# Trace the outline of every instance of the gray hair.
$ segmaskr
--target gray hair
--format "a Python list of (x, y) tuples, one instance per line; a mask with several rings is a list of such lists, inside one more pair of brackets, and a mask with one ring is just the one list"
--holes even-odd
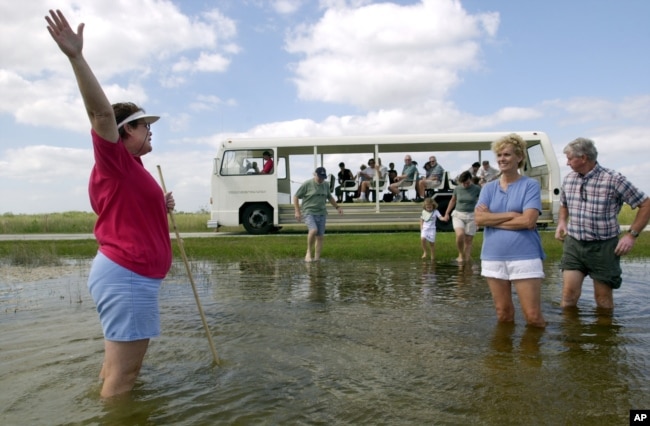
[(564, 154), (569, 156), (574, 157), (586, 156), (589, 161), (597, 161), (598, 153), (594, 143), (591, 139), (579, 137), (567, 144), (563, 151)]

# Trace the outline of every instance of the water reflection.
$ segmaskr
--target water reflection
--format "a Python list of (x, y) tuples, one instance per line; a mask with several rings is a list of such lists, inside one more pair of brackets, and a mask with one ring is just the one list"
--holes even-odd
[(98, 401), (99, 385), (96, 379), (102, 352), (101, 331), (91, 301), (85, 290), (85, 271), (81, 270), (32, 283), (14, 283), (1, 272), (0, 325), (0, 418), (4, 424), (60, 424), (552, 424), (626, 424), (629, 408), (650, 408), (650, 370), (646, 364), (650, 333), (650, 309), (645, 291), (646, 263), (627, 263), (624, 286), (616, 295), (616, 310), (609, 317), (596, 310), (586, 283), (579, 308), (568, 312), (559, 308), (561, 278), (556, 265), (548, 265), (542, 294), (543, 308), (550, 325), (544, 330), (526, 327), (519, 311), (515, 324), (496, 324), (491, 297), (477, 264), (459, 265), (436, 262), (306, 262), (287, 260), (231, 263), (192, 262), (193, 276), (223, 365), (212, 367), (210, 351), (183, 266), (178, 263), (161, 289), (162, 337), (153, 341), (134, 393), (110, 405)]

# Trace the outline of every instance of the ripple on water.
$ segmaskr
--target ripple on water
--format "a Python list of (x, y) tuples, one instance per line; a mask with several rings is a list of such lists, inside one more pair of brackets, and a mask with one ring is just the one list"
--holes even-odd
[(549, 324), (545, 332), (524, 327), (518, 305), (516, 326), (496, 326), (491, 298), (477, 264), (460, 267), (442, 262), (334, 262), (305, 263), (291, 260), (278, 262), (192, 263), (193, 276), (222, 364), (215, 367), (189, 282), (179, 262), (160, 290), (163, 336), (153, 340), (136, 387), (129, 397), (103, 405), (98, 399), (98, 375), (103, 347), (101, 332), (81, 267), (59, 276), (20, 282), (5, 280), (0, 287), (0, 385), (0, 416), (5, 424), (50, 424), (55, 417), (59, 423), (92, 424), (494, 424), (530, 423), (566, 424), (568, 412), (577, 423), (609, 424), (626, 422), (629, 408), (650, 408), (650, 373), (645, 360), (650, 338), (650, 315), (644, 283), (648, 267), (643, 263), (625, 263), (624, 287), (616, 293), (616, 309), (613, 317), (603, 317), (594, 309), (590, 284), (586, 284), (579, 310), (571, 316), (559, 309), (561, 278), (555, 265), (548, 265), (541, 299)]

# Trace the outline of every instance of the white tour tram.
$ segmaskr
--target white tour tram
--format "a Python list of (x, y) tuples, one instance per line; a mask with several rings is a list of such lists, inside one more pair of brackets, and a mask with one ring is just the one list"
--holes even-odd
[[(250, 234), (265, 234), (278, 229), (284, 225), (296, 223), (291, 199), (299, 182), (311, 177), (315, 167), (324, 166), (331, 174), (329, 178), (331, 190), (337, 185), (336, 178), (338, 160), (373, 157), (385, 159), (391, 155), (408, 154), (415, 159), (451, 152), (461, 155), (471, 151), (475, 162), (490, 149), (493, 141), (512, 132), (486, 132), (478, 133), (418, 134), (288, 138), (251, 138), (229, 139), (222, 142), (213, 163), (210, 204), (211, 216), (207, 224), (209, 228), (229, 227), (242, 225)], [(560, 176), (559, 165), (549, 138), (542, 132), (517, 132), (527, 143), (527, 162), (520, 172), (539, 181), (543, 207), (538, 223), (542, 228), (556, 221), (559, 208)], [(328, 215), (328, 224), (361, 225), (366, 229), (374, 225), (407, 224), (417, 223), (422, 204), (414, 203), (385, 203), (380, 196), (374, 196), (374, 202), (345, 204), (344, 215), (332, 214)], [(429, 193), (439, 205), (439, 210), (444, 214), (453, 190), (453, 177), (447, 171), (440, 186)], [(387, 181), (376, 179), (370, 187), (380, 193), (386, 189)], [(273, 168), (270, 174), (261, 174), (268, 157), (264, 156), (265, 151), (273, 160)], [(450, 223), (439, 223), (440, 230), (451, 230)], [(400, 161), (396, 169), (400, 172), (402, 165)]]

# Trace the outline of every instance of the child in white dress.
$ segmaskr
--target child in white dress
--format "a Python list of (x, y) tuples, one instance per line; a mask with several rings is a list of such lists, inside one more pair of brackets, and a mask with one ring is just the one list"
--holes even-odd
[(437, 209), (438, 205), (432, 198), (428, 197), (424, 199), (423, 208), (420, 219), (421, 245), (423, 250), (422, 259), (427, 258), (427, 244), (429, 247), (431, 261), (435, 259), (435, 249), (436, 227), (436, 219), (440, 217), (441, 221), (443, 217)]

